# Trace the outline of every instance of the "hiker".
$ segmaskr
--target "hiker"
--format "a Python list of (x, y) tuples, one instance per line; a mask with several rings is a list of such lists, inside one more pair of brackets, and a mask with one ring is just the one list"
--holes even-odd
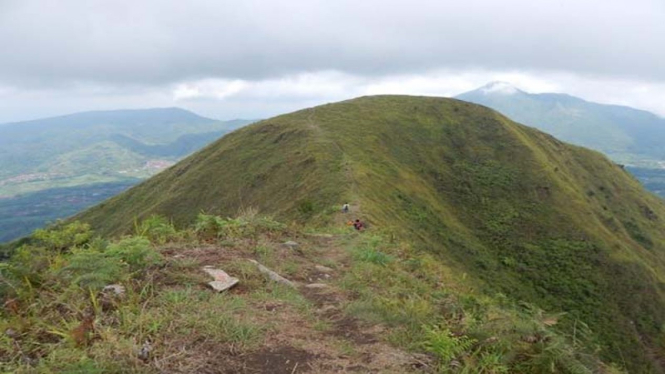
[(349, 209), (349, 205), (350, 204), (346, 203), (344, 204), (343, 204), (342, 208), (342, 212), (344, 213), (348, 213)]
[(364, 224), (358, 219), (357, 218), (353, 224), (354, 228), (358, 231), (362, 231), (364, 228)]

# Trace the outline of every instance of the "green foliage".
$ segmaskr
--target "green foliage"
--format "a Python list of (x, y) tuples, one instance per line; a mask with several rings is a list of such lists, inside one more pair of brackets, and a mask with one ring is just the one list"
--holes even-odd
[(61, 271), (65, 276), (62, 278), (67, 281), (78, 285), (83, 288), (100, 289), (105, 286), (123, 280), (126, 276), (126, 264), (123, 263), (120, 258), (110, 253), (105, 253), (96, 249), (88, 248), (83, 249), (74, 249), (68, 259), (68, 263)]
[(135, 234), (139, 236), (145, 237), (155, 244), (163, 244), (177, 238), (177, 232), (173, 224), (164, 217), (157, 215), (153, 215), (144, 220), (139, 224), (135, 224)]
[(360, 242), (348, 250), (353, 254), (361, 246), (373, 246), (398, 257), (390, 266), (380, 266), (362, 261), (355, 262), (343, 281), (344, 286), (359, 296), (349, 307), (349, 313), (376, 323), (384, 323), (391, 327), (391, 342), (412, 349), (423, 349), (437, 356), (439, 371), (443, 373), (588, 373), (605, 372), (610, 369), (596, 357), (594, 335), (586, 325), (578, 321), (574, 322), (573, 336), (562, 333), (558, 328), (565, 315), (547, 313), (534, 305), (523, 303), (515, 306), (505, 295), (499, 294), (492, 298), (479, 296), (472, 291), (441, 286), (455, 284), (459, 287), (464, 282), (452, 277), (451, 270), (428, 254), (390, 243), (379, 234), (360, 238)]
[(423, 328), (424, 334), (424, 338), (423, 345), (426, 350), (434, 354), (441, 360), (443, 364), (448, 364), (450, 361), (471, 349), (475, 342), (474, 340), (464, 336), (455, 336), (449, 329), (438, 326), (426, 326)]
[(49, 250), (57, 250), (61, 251), (71, 247), (84, 245), (86, 243), (92, 238), (92, 231), (89, 224), (78, 221), (75, 221), (67, 224), (56, 224), (54, 228), (44, 229), (39, 229), (35, 231), (32, 237), (36, 240), (38, 244)]
[[(436, 296), (436, 301), (421, 295), (432, 290), (402, 274), (398, 280), (412, 286), (412, 293), (392, 287), (392, 273), (404, 263), (426, 280), (433, 275), (418, 270), (418, 261), (434, 269), (430, 262), (441, 262), (472, 280), (476, 289), (488, 295), (502, 293), (510, 300), (523, 300), (546, 310), (569, 313), (555, 328), (566, 337), (579, 319), (590, 326), (603, 358), (624, 365), (632, 372), (650, 372), (657, 363), (649, 352), (663, 354), (661, 326), (665, 325), (665, 276), (665, 229), (665, 202), (645, 192), (638, 182), (621, 168), (598, 153), (562, 143), (548, 135), (516, 123), (487, 108), (454, 100), (422, 97), (380, 96), (361, 98), (309, 109), (263, 121), (235, 132), (130, 191), (80, 216), (104, 234), (118, 235), (132, 228), (126, 217), (166, 214), (179, 228), (191, 223), (203, 208), (209, 216), (200, 218), (196, 229), (201, 239), (252, 237), (251, 219), (219, 219), (246, 206), (256, 206), (262, 212), (297, 225), (323, 226), (340, 220), (324, 208), (349, 200), (359, 207), (358, 217), (373, 225), (364, 235), (379, 227), (409, 241), (413, 247), (432, 256), (426, 262), (416, 256), (405, 257), (388, 246), (363, 243), (351, 255), (359, 264), (348, 283), (362, 289), (363, 284), (382, 284), (392, 291), (353, 304), (351, 309), (369, 318), (415, 326), (434, 324), (443, 297)], [(413, 341), (420, 332), (419, 327), (407, 328), (405, 339)], [(481, 324), (486, 311), (474, 308), (473, 322)], [(621, 228), (624, 222), (633, 222), (638, 231)], [(447, 279), (445, 284), (459, 284), (459, 279)], [(408, 309), (415, 314), (410, 318), (404, 311)]]
[(200, 213), (197, 218), (194, 224), (194, 231), (201, 240), (208, 240), (226, 238), (250, 237), (260, 233), (274, 233), (286, 231), (286, 225), (267, 217), (255, 215), (247, 215), (236, 218), (224, 218), (217, 216), (208, 214)]
[(128, 265), (131, 272), (139, 271), (147, 267), (159, 264), (162, 260), (161, 256), (151, 245), (149, 240), (141, 237), (126, 237), (117, 242), (110, 244), (105, 252), (106, 255), (115, 260)]
[(380, 250), (380, 246), (382, 243), (379, 236), (371, 236), (364, 241), (363, 244), (354, 249), (354, 256), (357, 260), (362, 261), (370, 262), (379, 265), (384, 266), (388, 264), (394, 260), (393, 257), (385, 253)]

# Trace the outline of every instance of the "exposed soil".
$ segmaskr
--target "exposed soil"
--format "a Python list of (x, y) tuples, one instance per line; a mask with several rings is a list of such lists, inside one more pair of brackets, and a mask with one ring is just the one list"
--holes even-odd
[[(344, 309), (354, 296), (336, 286), (336, 281), (342, 278), (350, 260), (348, 254), (335, 237), (310, 235), (294, 239), (299, 243), (301, 250), (295, 251), (283, 247), (280, 241), (261, 244), (272, 248), (280, 261), (288, 261), (298, 266), (298, 272), (284, 276), (299, 283), (298, 290), (311, 305), (306, 311), (287, 301), (251, 299), (254, 285), (241, 283), (227, 292), (237, 296), (247, 295), (252, 321), (256, 326), (267, 326), (261, 344), (250, 349), (239, 350), (232, 345), (208, 341), (197, 341), (195, 337), (182, 337), (186, 340), (180, 343), (168, 342), (153, 363), (160, 372), (179, 373), (272, 373), (279, 374), (312, 373), (396, 373), (422, 372), (428, 365), (422, 364), (423, 360), (384, 343), (382, 326), (372, 325), (345, 314)], [(244, 243), (238, 246), (220, 246), (206, 245), (196, 248), (169, 248), (163, 252), (169, 261), (183, 261), (193, 262), (198, 266), (219, 265), (242, 258), (251, 258), (256, 256), (251, 250), (252, 243)], [(316, 265), (333, 264), (334, 268), (331, 272), (317, 270)], [(321, 283), (327, 286), (320, 288), (308, 288), (304, 286), (312, 283)], [(193, 267), (187, 276), (198, 277), (197, 267)]]
[(250, 374), (259, 373), (289, 374), (302, 373), (308, 372), (310, 368), (308, 363), (316, 358), (315, 355), (304, 350), (288, 346), (274, 348), (267, 348), (243, 357), (244, 365), (240, 371), (227, 371), (227, 373), (246, 373)]

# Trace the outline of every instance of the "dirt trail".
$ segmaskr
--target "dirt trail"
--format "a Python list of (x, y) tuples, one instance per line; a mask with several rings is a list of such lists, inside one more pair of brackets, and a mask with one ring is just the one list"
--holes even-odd
[[(198, 372), (207, 373), (395, 373), (423, 372), (422, 360), (418, 356), (407, 353), (389, 345), (386, 341), (386, 333), (382, 326), (365, 323), (345, 313), (345, 307), (352, 299), (352, 295), (341, 287), (340, 283), (351, 261), (347, 248), (354, 240), (352, 235), (328, 236), (314, 235), (300, 238), (301, 251), (286, 251), (283, 260), (298, 263), (299, 271), (286, 277), (298, 283), (297, 293), (302, 295), (305, 306), (298, 307), (286, 301), (253, 299), (249, 296), (253, 290), (241, 286), (231, 291), (231, 295), (248, 295), (247, 304), (252, 310), (252, 322), (261, 326), (266, 326), (265, 333), (259, 346), (246, 351), (234, 352), (233, 347), (207, 342), (205, 362), (196, 368)], [(237, 248), (229, 249), (212, 246), (188, 251), (178, 251), (179, 260), (201, 260), (201, 264), (221, 264), (240, 254)], [(174, 364), (165, 366), (173, 372), (179, 372)], [(269, 289), (277, 286), (268, 282), (264, 285)], [(214, 352), (215, 357), (210, 357), (210, 352)]]
[(334, 138), (328, 135), (316, 122), (316, 108), (310, 108), (307, 117), (307, 126), (314, 131), (317, 137), (324, 139), (334, 145), (341, 155), (344, 171), (345, 182), (339, 183), (346, 183), (350, 186), (349, 201), (342, 201), (338, 202), (340, 209), (343, 204), (348, 202), (351, 208), (347, 214), (339, 214), (335, 216), (334, 223), (337, 227), (346, 224), (349, 220), (362, 219), (362, 214), (360, 204), (359, 191), (359, 187), (352, 168), (353, 160)]

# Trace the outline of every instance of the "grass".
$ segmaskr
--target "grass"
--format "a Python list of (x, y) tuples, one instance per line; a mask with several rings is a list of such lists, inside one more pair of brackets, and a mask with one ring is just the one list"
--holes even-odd
[[(504, 295), (491, 298), (478, 294), (469, 278), (452, 281), (457, 274), (428, 252), (416, 249), (393, 234), (387, 235), (378, 230), (359, 234), (348, 229), (329, 245), (302, 242), (305, 253), (291, 253), (278, 262), (275, 245), (299, 234), (257, 215), (225, 220), (224, 234), (210, 241), (208, 232), (195, 225), (184, 231), (170, 230), (171, 223), (155, 216), (137, 224), (139, 235), (106, 242), (95, 237), (87, 225), (78, 223), (39, 232), (30, 246), (22, 247), (2, 269), (2, 297), (6, 301), (0, 326), (5, 333), (0, 341), (0, 369), (9, 372), (197, 372), (222, 363), (227, 367), (245, 367), (248, 361), (234, 362), (273, 349), (272, 342), (292, 339), (291, 347), (303, 350), (318, 346), (320, 358), (344, 356), (360, 363), (367, 354), (367, 345), (339, 334), (368, 334), (356, 320), (382, 327), (374, 353), (385, 353), (387, 343), (406, 351), (429, 353), (439, 373), (501, 373), (546, 372), (550, 367), (561, 373), (596, 372), (619, 373), (599, 360), (582, 342), (593, 334), (580, 322), (573, 338), (555, 328), (564, 317), (548, 313), (534, 306), (515, 304)], [(268, 281), (247, 258), (272, 256), (274, 269), (298, 278), (333, 251), (341, 251), (335, 277), (328, 280), (334, 317), (328, 317), (303, 291)], [(200, 286), (209, 279), (201, 276), (202, 264), (220, 265), (241, 282), (236, 291), (218, 294)], [(125, 293), (117, 298), (100, 291), (104, 285), (115, 282), (125, 286)], [(145, 346), (151, 347), (150, 356), (141, 358), (137, 353)], [(209, 352), (213, 350), (219, 363), (211, 362)], [(236, 244), (227, 248), (219, 245), (231, 241)], [(91, 326), (86, 325), (86, 316), (92, 316)], [(396, 369), (389, 361), (384, 369)]]
[[(465, 276), (475, 289), (489, 296), (500, 292), (514, 302), (523, 301), (554, 312), (566, 312), (571, 318), (556, 325), (562, 334), (569, 334), (578, 320), (589, 325), (605, 359), (627, 367), (633, 372), (649, 372), (659, 364), (651, 358), (664, 355), (662, 342), (665, 304), (665, 245), (665, 202), (646, 192), (634, 178), (599, 153), (566, 144), (533, 129), (515, 123), (486, 108), (454, 100), (424, 97), (376, 96), (335, 103), (272, 118), (236, 131), (145, 183), (79, 216), (106, 235), (117, 235), (128, 230), (128, 217), (146, 218), (155, 213), (171, 216), (176, 227), (188, 225), (202, 212), (227, 217), (248, 206), (256, 206), (261, 213), (272, 213), (295, 228), (323, 232), (332, 220), (334, 204), (350, 201), (370, 227), (382, 230), (387, 237), (405, 238), (414, 253), (423, 254), (406, 259), (414, 269), (419, 261), (430, 270), (421, 276), (430, 278), (438, 263), (448, 270), (444, 283), (453, 287)], [(361, 265), (357, 270), (360, 284), (385, 282), (386, 275), (400, 265), (401, 253), (391, 253), (369, 243), (352, 254)], [(280, 266), (273, 252), (264, 259), (272, 266)], [(390, 303), (376, 299), (361, 306)], [(420, 308), (418, 300), (412, 300), (413, 308)], [(384, 297), (394, 302), (394, 294)]]

